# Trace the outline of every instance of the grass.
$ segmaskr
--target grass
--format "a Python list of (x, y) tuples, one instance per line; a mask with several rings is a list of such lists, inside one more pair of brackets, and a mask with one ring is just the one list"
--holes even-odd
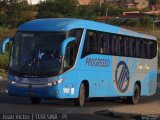
[(7, 70), (1, 69), (0, 70), (0, 78), (1, 76), (3, 80), (6, 80), (7, 78)]

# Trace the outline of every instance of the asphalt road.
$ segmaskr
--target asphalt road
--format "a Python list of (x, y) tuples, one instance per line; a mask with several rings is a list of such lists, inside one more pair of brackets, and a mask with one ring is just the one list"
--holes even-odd
[[(71, 100), (63, 100), (65, 101), (59, 100), (43, 100), (41, 104), (37, 105), (32, 105), (29, 98), (17, 97), (10, 97), (3, 93), (6, 87), (6, 81), (0, 81), (0, 113), (4, 113), (15, 114), (19, 113), (30, 114), (39, 114), (39, 112), (42, 118), (43, 116), (43, 114), (58, 114), (63, 115), (69, 119), (81, 119), (86, 120), (91, 119), (95, 120), (114, 119), (116, 118), (112, 118), (104, 114), (106, 112), (107, 108), (115, 106), (124, 106), (125, 104), (121, 102), (121, 100), (120, 99), (110, 98), (104, 98), (93, 100), (87, 100), (84, 107), (81, 108), (79, 107), (74, 106), (73, 101)], [(151, 102), (155, 101), (160, 100), (160, 75), (158, 75), (158, 85), (156, 94), (151, 97), (141, 97), (139, 104), (145, 103), (149, 104)]]

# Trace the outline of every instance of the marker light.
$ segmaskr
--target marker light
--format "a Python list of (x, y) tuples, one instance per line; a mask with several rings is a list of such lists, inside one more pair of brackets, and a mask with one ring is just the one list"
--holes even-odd
[(18, 82), (14, 81), (9, 82), (12, 84), (16, 84)]
[(57, 85), (63, 82), (64, 80), (65, 79), (61, 79), (56, 81), (50, 82), (46, 85), (49, 87)]

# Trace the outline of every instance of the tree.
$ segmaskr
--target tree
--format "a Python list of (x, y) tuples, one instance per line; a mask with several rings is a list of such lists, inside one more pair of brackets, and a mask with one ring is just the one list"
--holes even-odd
[(152, 4), (160, 4), (160, 0), (149, 0), (149, 3)]
[(34, 19), (36, 14), (34, 6), (28, 5), (27, 2), (20, 2), (16, 3), (13, 3), (8, 5), (7, 8), (7, 12), (6, 12), (8, 16), (8, 25), (9, 23), (12, 28), (19, 26), (18, 25), (23, 23), (29, 20)]
[(141, 26), (144, 27), (152, 27), (153, 21), (151, 17), (149, 16), (145, 16), (139, 19), (140, 23)]
[(45, 1), (41, 1), (38, 6), (38, 16), (36, 17), (40, 18), (44, 18), (59, 17), (74, 17), (76, 16), (77, 8), (77, 0), (49, 0)]

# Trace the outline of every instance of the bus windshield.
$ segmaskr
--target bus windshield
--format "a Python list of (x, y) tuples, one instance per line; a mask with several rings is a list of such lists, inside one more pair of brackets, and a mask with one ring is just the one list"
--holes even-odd
[(14, 39), (11, 52), (10, 65), (10, 71), (15, 72), (13, 73), (18, 73), (21, 75), (29, 75), (34, 76), (34, 75), (38, 76), (43, 75), (58, 75), (61, 69), (62, 57), (60, 52), (60, 48), (62, 41), (66, 38), (66, 34), (63, 32), (17, 32), (14, 38)]

